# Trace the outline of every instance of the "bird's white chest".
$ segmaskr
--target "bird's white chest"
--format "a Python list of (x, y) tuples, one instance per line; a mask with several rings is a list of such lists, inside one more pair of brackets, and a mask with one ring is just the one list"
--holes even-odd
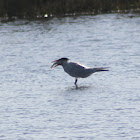
[(64, 71), (70, 75), (73, 76), (73, 75), (75, 72), (74, 73), (75, 69), (72, 65), (68, 63), (68, 64), (63, 65)]

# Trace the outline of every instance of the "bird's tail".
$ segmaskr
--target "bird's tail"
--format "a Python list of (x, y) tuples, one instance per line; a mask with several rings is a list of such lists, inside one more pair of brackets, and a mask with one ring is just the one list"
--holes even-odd
[(93, 72), (97, 72), (104, 71), (109, 71), (108, 68), (110, 67), (100, 67), (96, 68), (93, 68)]

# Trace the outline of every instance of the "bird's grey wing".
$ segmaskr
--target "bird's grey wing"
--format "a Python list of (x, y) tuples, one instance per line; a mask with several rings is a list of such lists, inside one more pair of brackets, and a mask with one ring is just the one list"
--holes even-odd
[(69, 66), (67, 70), (66, 71), (68, 74), (74, 77), (78, 77), (77, 78), (79, 77), (84, 78), (86, 73), (85, 74), (86, 70), (86, 67), (77, 63), (71, 62), (69, 62)]
[(85, 68), (86, 67), (82, 65), (77, 63), (71, 62), (69, 63), (72, 69), (76, 71), (83, 71)]

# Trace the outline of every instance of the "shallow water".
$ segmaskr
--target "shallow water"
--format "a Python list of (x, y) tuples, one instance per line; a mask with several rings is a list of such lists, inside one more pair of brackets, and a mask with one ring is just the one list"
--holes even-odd
[[(108, 15), (86, 16), (72, 17), (54, 18), (50, 20), (31, 21), (21, 20), (5, 23), (0, 23), (0, 109), (0, 140), (14, 139), (23, 140), (32, 140), (36, 139), (41, 140), (56, 140), (60, 139), (69, 140), (79, 140), (84, 139), (89, 140), (98, 139), (115, 139), (126, 140), (130, 139), (136, 140), (140, 139), (140, 80), (140, 15), (118, 14), (106, 14)], [(77, 61), (83, 64), (91, 67), (98, 66), (108, 66), (110, 71), (95, 74), (88, 78), (84, 79), (79, 79), (78, 83), (79, 89), (75, 89), (74, 84), (75, 79), (64, 73), (62, 67), (58, 67), (54, 69), (50, 69), (52, 61), (62, 57), (68, 57), (73, 61)]]

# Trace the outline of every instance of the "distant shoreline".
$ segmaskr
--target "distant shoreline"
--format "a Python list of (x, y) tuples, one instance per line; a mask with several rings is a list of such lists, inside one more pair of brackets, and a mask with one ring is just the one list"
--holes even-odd
[(16, 0), (0, 0), (0, 21), (5, 20), (26, 19), (38, 19), (54, 17), (61, 16), (66, 16), (85, 15), (94, 15), (98, 14), (115, 13), (130, 13), (128, 12), (135, 13), (140, 13), (140, 0), (73, 0), (75, 1), (69, 0), (26, 0), (22, 1)]

